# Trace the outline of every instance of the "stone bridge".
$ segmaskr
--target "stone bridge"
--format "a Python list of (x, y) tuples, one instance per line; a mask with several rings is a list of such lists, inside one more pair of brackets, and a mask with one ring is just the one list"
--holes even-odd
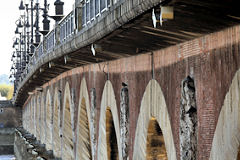
[[(240, 15), (235, 1), (197, 0), (118, 0), (94, 1), (76, 1), (74, 10), (58, 23), (54, 29), (44, 38), (43, 42), (39, 45), (25, 70), (21, 75), (13, 99), (15, 106), (22, 107), (22, 121), (23, 127), (17, 131), (17, 142), (22, 140), (27, 142), (26, 152), (30, 153), (27, 157), (37, 158), (41, 157), (47, 159), (60, 158), (64, 160), (77, 159), (81, 160), (94, 159), (104, 160), (111, 159), (127, 160), (156, 159), (184, 160), (197, 159), (228, 160), (240, 158), (239, 150), (240, 136), (239, 78), (240, 58)], [(174, 19), (166, 19), (154, 29), (152, 19), (153, 15), (162, 15), (163, 7), (173, 8), (174, 14)], [(41, 143), (45, 148), (44, 153), (36, 149)], [(17, 144), (16, 149), (18, 153), (22, 152)]]

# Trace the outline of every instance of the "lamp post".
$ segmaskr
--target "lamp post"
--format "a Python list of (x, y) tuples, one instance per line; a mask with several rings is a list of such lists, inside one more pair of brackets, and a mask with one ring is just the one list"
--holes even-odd
[(37, 0), (37, 1), (34, 8), (35, 8), (36, 12), (36, 17), (35, 26), (36, 30), (35, 31), (35, 36), (36, 46), (40, 43), (41, 37), (41, 35), (39, 33), (39, 1)]
[[(32, 56), (34, 52), (35, 46), (35, 45), (39, 45), (37, 44), (39, 43), (41, 38), (39, 34), (37, 29), (40, 29), (38, 28), (37, 28), (35, 32), (36, 44), (34, 44), (34, 27), (33, 23), (34, 15), (34, 10), (35, 10), (39, 7), (34, 7), (33, 4), (33, 0), (30, 0), (30, 6), (29, 8), (29, 4), (25, 4), (26, 8), (27, 18), (27, 22), (29, 25), (29, 12), (30, 10), (31, 23), (32, 24), (27, 26), (31, 27), (31, 38), (29, 38), (30, 40), (30, 45), (28, 41), (28, 47), (26, 47), (30, 49), (29, 56)], [(25, 10), (25, 7), (20, 7), (25, 5), (23, 5), (23, 1), (21, 0), (19, 9), (21, 10)], [(36, 22), (38, 23), (39, 13), (37, 13), (36, 16)], [(28, 36), (29, 36), (29, 31), (27, 32)], [(36, 6), (38, 6), (37, 4)], [(38, 26), (38, 24), (36, 25)]]
[(46, 35), (49, 31), (50, 20), (48, 20), (48, 5), (47, 0), (44, 0), (44, 8), (40, 8), (42, 11), (43, 9), (43, 22), (42, 20), (43, 24), (43, 30), (39, 32), (42, 33), (44, 35)]
[(25, 26), (26, 27), (26, 31), (27, 41), (26, 40), (27, 45), (26, 43), (27, 49), (27, 60), (29, 63), (29, 57), (31, 57), (33, 52), (30, 52), (30, 27), (31, 27), (29, 23), (29, 10), (27, 8), (28, 8), (28, 4), (25, 4), (26, 7), (26, 20), (27, 18)]
[[(40, 5), (39, 0), (36, 0), (35, 5), (34, 4), (34, 0), (30, 0), (30, 8), (28, 4), (25, 4), (26, 8), (27, 17), (29, 16), (28, 14), (29, 12), (27, 11), (30, 11), (31, 23), (31, 30), (30, 47), (30, 56), (32, 56), (34, 52), (35, 48), (36, 47), (38, 46), (41, 40), (41, 36), (39, 33), (39, 32), (45, 35), (49, 32), (49, 25), (50, 21), (48, 19), (48, 5), (47, 0), (44, 0), (44, 8), (40, 8)], [(43, 31), (39, 31), (39, 14), (40, 10), (43, 10)], [(23, 0), (21, 0), (19, 8), (20, 11), (24, 11), (25, 9), (23, 2)], [(34, 10), (35, 12), (35, 24), (34, 21)], [(34, 38), (35, 36), (35, 40), (34, 42)], [(35, 32), (34, 30), (35, 28)]]
[[(19, 39), (17, 37), (15, 41), (14, 39), (14, 43), (13, 48), (14, 46), (15, 50), (12, 55), (12, 60), (13, 64), (11, 70), (12, 74), (11, 74), (12, 76), (11, 76), (14, 80), (14, 84), (15, 88), (17, 86), (17, 82), (18, 82), (22, 71), (21, 62), (21, 51), (18, 49), (20, 49), (20, 45), (21, 43)], [(15, 77), (12, 77), (13, 75)]]
[(21, 62), (21, 71), (23, 71), (25, 69), (26, 65), (28, 62), (28, 55), (26, 55), (27, 47), (26, 40), (27, 36), (26, 31), (26, 23), (25, 14), (24, 14), (15, 22), (18, 22), (17, 27), (15, 33), (18, 34), (19, 34), (19, 44), (18, 42), (19, 47), (19, 51), (21, 55), (20, 64)]
[(55, 16), (48, 16), (52, 18), (57, 22), (59, 21), (64, 17), (63, 13), (63, 10), (64, 2), (61, 1), (61, 0), (57, 0), (54, 2), (55, 8)]
[[(53, 18), (56, 22), (60, 21), (63, 17), (63, 7), (64, 3), (60, 0), (56, 0), (54, 4), (55, 6), (55, 11), (56, 15), (54, 16), (49, 16), (48, 13), (48, 4), (47, 0), (44, 0), (44, 6), (42, 9), (40, 6), (39, 0), (29, 0), (29, 4), (24, 4), (25, 1), (21, 0), (20, 0), (20, 4), (19, 9), (21, 14), (19, 19), (17, 19), (16, 24), (16, 28), (15, 32), (16, 36), (13, 40), (13, 46), (11, 46), (15, 49), (12, 55), (11, 59), (13, 63), (13, 64), (11, 68), (11, 74), (10, 78), (13, 79), (14, 83), (14, 93), (16, 93), (16, 90), (19, 83), (22, 79), (23, 74), (27, 73), (25, 69), (26, 68), (30, 58), (34, 53), (35, 49), (39, 44), (41, 40), (41, 35), (38, 33), (43, 33), (41, 34), (45, 35), (49, 32), (50, 26), (50, 20), (47, 18), (49, 17)], [(40, 31), (39, 22), (39, 17), (40, 11), (43, 11), (43, 29), (44, 30)], [(35, 24), (34, 22), (35, 19)]]

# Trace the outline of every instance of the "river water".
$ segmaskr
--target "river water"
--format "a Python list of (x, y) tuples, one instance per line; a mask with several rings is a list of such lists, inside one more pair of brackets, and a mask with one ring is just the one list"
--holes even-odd
[(0, 160), (15, 160), (15, 156), (13, 155), (0, 155)]

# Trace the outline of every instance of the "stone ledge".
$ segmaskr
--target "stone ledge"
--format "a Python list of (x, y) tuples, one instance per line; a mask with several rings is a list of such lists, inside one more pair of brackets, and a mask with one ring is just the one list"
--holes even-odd
[(16, 158), (20, 160), (33, 159), (42, 159), (55, 160), (59, 160), (59, 158), (54, 157), (53, 152), (52, 150), (46, 150), (45, 144), (43, 144), (37, 140), (36, 141), (36, 137), (33, 137), (35, 136), (29, 133), (29, 132), (22, 128), (18, 128), (15, 132), (15, 133), (14, 152), (16, 156)]

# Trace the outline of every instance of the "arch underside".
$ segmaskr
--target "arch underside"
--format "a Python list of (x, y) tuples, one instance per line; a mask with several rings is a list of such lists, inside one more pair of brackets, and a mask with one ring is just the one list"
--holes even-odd
[(71, 96), (70, 91), (69, 84), (66, 84), (64, 97), (64, 101), (63, 118), (63, 143), (62, 148), (63, 146), (62, 158), (67, 160), (71, 160), (74, 159), (73, 150), (73, 139), (72, 122), (72, 117), (71, 113), (73, 113), (72, 111), (71, 100)]
[(46, 140), (45, 142), (47, 151), (48, 150), (52, 150), (52, 121), (51, 123), (52, 115), (52, 111), (51, 98), (49, 89), (47, 93), (46, 108)]
[(45, 103), (44, 94), (40, 95), (42, 96), (41, 99), (41, 112), (40, 117), (41, 121), (40, 124), (41, 124), (40, 128), (41, 134), (40, 132), (41, 136), (41, 143), (45, 144), (46, 132), (46, 124), (45, 122), (46, 118), (46, 114), (45, 109), (46, 109), (45, 105), (44, 101)]
[(30, 112), (29, 115), (30, 119), (29, 124), (29, 131), (32, 135), (33, 133), (33, 99), (31, 99), (29, 106), (30, 111), (28, 112)]
[(161, 129), (165, 145), (167, 155), (167, 159), (172, 160), (176, 160), (176, 153), (175, 146), (173, 141), (173, 137), (171, 127), (169, 116), (164, 96), (159, 85), (156, 80), (151, 80), (147, 86), (145, 91), (141, 102), (141, 106), (136, 129), (135, 136), (134, 148), (133, 159), (143, 160), (147, 159), (147, 151), (148, 153), (147, 147), (148, 127), (151, 120), (154, 117), (156, 121)]
[(36, 101), (37, 97), (35, 94), (34, 98), (33, 102), (34, 100), (34, 113), (33, 111), (34, 115), (33, 121), (34, 123), (34, 134), (37, 138), (37, 122), (38, 124), (37, 117), (37, 102), (36, 104), (37, 100)]
[(89, 99), (87, 86), (85, 78), (83, 78), (81, 82), (80, 91), (79, 103), (78, 110), (78, 114), (77, 133), (77, 148), (76, 159), (78, 160), (82, 160), (82, 159), (86, 160), (90, 160), (94, 159), (92, 157), (91, 138), (90, 119), (91, 119), (90, 114), (90, 112)]
[(111, 110), (112, 115), (114, 115), (113, 118), (113, 123), (115, 131), (118, 151), (118, 157), (115, 159), (122, 159), (122, 155), (120, 149), (120, 133), (119, 126), (118, 113), (117, 109), (115, 96), (114, 91), (112, 85), (110, 81), (107, 81), (105, 84), (102, 96), (101, 105), (100, 117), (99, 124), (99, 128), (98, 147), (98, 160), (107, 160), (109, 156), (108, 155), (107, 133), (106, 130), (106, 114), (107, 109)]
[(227, 94), (226, 95), (224, 101), (218, 120), (212, 144), (212, 148), (210, 154), (210, 160), (214, 160), (219, 159), (224, 160), (235, 159), (239, 159), (240, 134), (240, 103), (239, 99), (240, 93), (239, 95), (240, 85), (239, 87), (240, 81), (240, 70), (238, 70), (235, 75), (232, 81), (232, 83)]
[(53, 118), (53, 152), (56, 157), (61, 157), (61, 145), (60, 130), (60, 126), (59, 121), (60, 123), (60, 116), (59, 118), (60, 112), (60, 104), (58, 96), (58, 92), (56, 88), (55, 92), (54, 99)]
[(40, 124), (41, 126), (40, 121), (41, 123), (40, 114), (41, 111), (40, 106), (41, 108), (40, 102), (41, 104), (40, 99), (40, 95), (37, 95), (36, 98), (36, 112), (37, 110), (36, 117), (36, 134), (37, 140), (40, 140)]
[(78, 130), (78, 135), (77, 156), (79, 160), (83, 159), (88, 160), (92, 159), (91, 152), (90, 134), (89, 127), (89, 122), (87, 114), (86, 103), (85, 98), (83, 98), (81, 102), (80, 110), (80, 114), (78, 124), (79, 125)]

